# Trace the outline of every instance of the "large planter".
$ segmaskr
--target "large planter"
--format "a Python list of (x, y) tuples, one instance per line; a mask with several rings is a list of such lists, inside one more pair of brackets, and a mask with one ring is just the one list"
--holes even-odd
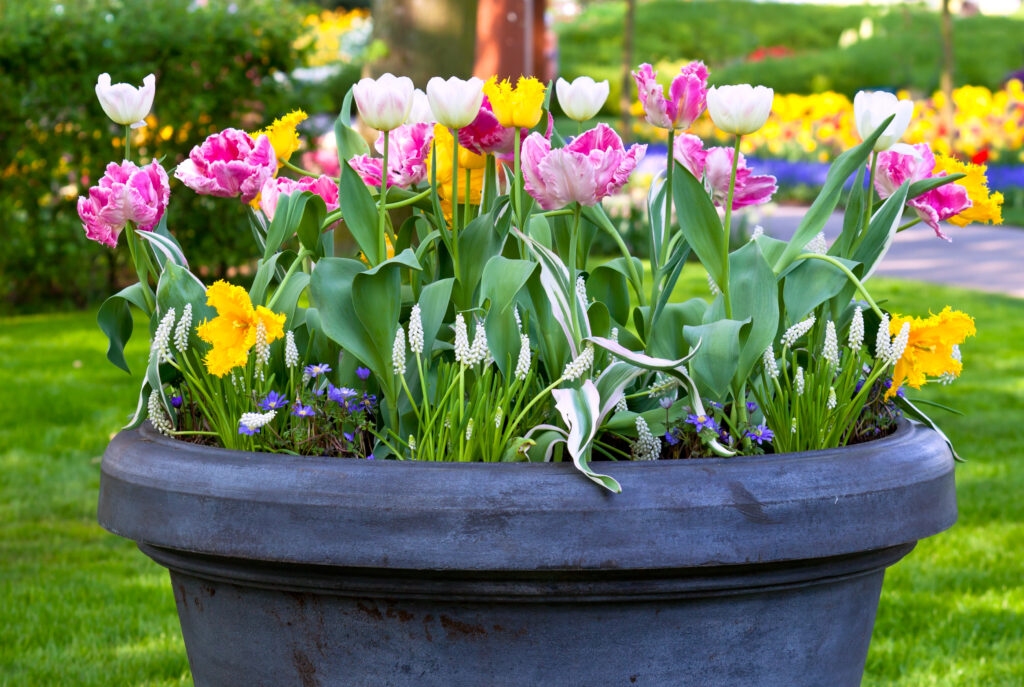
[(622, 485), (623, 493), (612, 495), (582, 478), (570, 464), (457, 464), (305, 458), (204, 448), (164, 438), (148, 428), (122, 432), (110, 443), (103, 460), (98, 519), (107, 530), (136, 541), (142, 551), (169, 569), (188, 655), (196, 686), (308, 685), (449, 687), (654, 685), (832, 687), (860, 684), (885, 568), (909, 553), (917, 540), (949, 528), (957, 519), (952, 456), (936, 432), (905, 421), (893, 436), (840, 450), (729, 459), (602, 464)]

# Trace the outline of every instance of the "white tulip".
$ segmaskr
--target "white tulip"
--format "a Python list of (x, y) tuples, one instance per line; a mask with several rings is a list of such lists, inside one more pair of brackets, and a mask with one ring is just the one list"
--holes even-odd
[(112, 84), (109, 74), (103, 73), (98, 78), (95, 90), (101, 106), (108, 117), (116, 123), (137, 128), (145, 126), (145, 119), (152, 107), (155, 93), (155, 76), (151, 73), (144, 78), (142, 87), (138, 88), (126, 83)]
[(437, 122), (451, 129), (457, 129), (469, 125), (478, 115), (483, 99), (483, 81), (475, 76), (466, 81), (453, 76), (446, 80), (434, 76), (428, 82), (426, 92), (431, 110)]
[(875, 152), (890, 150), (900, 139), (909, 125), (914, 109), (914, 103), (910, 99), (898, 100), (896, 96), (887, 92), (859, 91), (854, 98), (854, 113), (856, 129), (862, 140), (867, 138), (890, 116), (895, 114), (894, 119), (877, 140), (873, 148)]
[(590, 76), (582, 76), (570, 82), (560, 77), (556, 83), (556, 92), (559, 104), (566, 115), (575, 121), (584, 122), (594, 117), (600, 110), (609, 96), (609, 82), (605, 80), (596, 83)]
[(773, 89), (762, 86), (752, 86), (748, 84), (738, 84), (710, 88), (707, 93), (707, 109), (715, 125), (724, 132), (739, 135), (752, 133), (760, 129), (765, 123), (771, 110), (774, 94)]
[(423, 90), (418, 88), (414, 90), (411, 110), (405, 122), (407, 124), (428, 123), (432, 124), (436, 121), (430, 107), (428, 99)]
[(376, 79), (363, 78), (353, 88), (353, 93), (356, 104), (363, 121), (370, 127), (382, 131), (390, 131), (402, 125), (409, 115), (413, 102), (414, 85), (411, 79), (405, 76), (397, 77), (388, 72)]

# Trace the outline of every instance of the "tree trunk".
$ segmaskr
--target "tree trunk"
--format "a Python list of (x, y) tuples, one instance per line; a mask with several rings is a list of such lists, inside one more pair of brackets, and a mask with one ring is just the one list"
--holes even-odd
[(370, 71), (375, 76), (388, 72), (408, 76), (422, 89), (431, 76), (468, 78), (472, 73), (475, 53), (477, 0), (373, 0), (372, 7), (374, 38), (383, 41), (388, 47), (387, 55), (371, 64)]

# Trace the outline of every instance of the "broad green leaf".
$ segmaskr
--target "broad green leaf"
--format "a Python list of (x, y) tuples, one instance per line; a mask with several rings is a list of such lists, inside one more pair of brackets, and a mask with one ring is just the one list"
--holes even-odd
[(453, 290), (453, 298), (458, 310), (470, 309), (475, 303), (475, 296), (487, 262), (485, 258), (500, 253), (501, 239), (493, 229), (494, 219), (491, 215), (480, 215), (458, 231), (456, 237), (460, 259), (459, 270)]
[[(582, 206), (582, 216), (592, 223), (599, 229), (605, 232), (620, 246), (620, 250), (626, 251), (622, 237), (614, 224), (608, 216), (602, 206), (600, 204), (593, 206)], [(636, 279), (642, 280), (642, 269), (637, 269), (637, 279), (626, 273), (635, 292), (639, 295), (643, 288), (643, 283)]]
[[(607, 306), (612, 317), (618, 322), (624, 323), (629, 321), (630, 302), (628, 286), (629, 273), (625, 257), (620, 257), (608, 261), (594, 268), (591, 272), (586, 282), (587, 292), (593, 298), (603, 303)], [(631, 259), (638, 273), (642, 270), (642, 262), (636, 258)]]
[(907, 183), (903, 183), (885, 202), (872, 217), (862, 241), (854, 250), (852, 259), (864, 265), (864, 274), (861, 279), (865, 281), (872, 275), (881, 259), (889, 249), (902, 219), (906, 201), (909, 197), (909, 189)]
[(556, 389), (551, 392), (556, 402), (555, 406), (569, 431), (566, 441), (567, 449), (577, 469), (597, 484), (615, 493), (621, 493), (621, 485), (612, 477), (594, 472), (589, 463), (592, 443), (597, 434), (600, 411), (600, 395), (593, 381), (587, 379), (580, 388)]
[(401, 312), (401, 270), (406, 268), (420, 270), (412, 251), (408, 249), (403, 253), (372, 268), (354, 275), (351, 288), (351, 303), (357, 317), (373, 348), (373, 356), (377, 369), (372, 368), (380, 378), (390, 379), (392, 350)]
[(656, 325), (646, 325), (651, 331), (647, 345), (647, 350), (651, 355), (672, 359), (685, 356), (689, 348), (682, 336), (683, 327), (689, 325), (697, 325), (701, 323), (708, 305), (703, 299), (694, 298), (681, 303), (670, 303), (664, 308)]
[(855, 171), (864, 166), (870, 155), (875, 142), (896, 115), (891, 115), (862, 143), (838, 156), (831, 166), (822, 189), (804, 216), (785, 250), (773, 266), (775, 274), (781, 274), (804, 248), (809, 241), (822, 229), (834, 210), (840, 198), (844, 184)]
[(907, 193), (907, 200), (913, 199), (923, 194), (940, 187), (963, 179), (966, 175), (962, 173), (955, 173), (943, 176), (926, 178), (912, 183)]
[[(854, 288), (845, 274), (833, 265), (821, 260), (813, 259), (805, 259), (795, 264), (783, 278), (783, 298), (786, 310), (786, 324), (792, 324), (803, 319), (813, 310), (823, 303), (843, 292)], [(859, 263), (841, 258), (834, 258), (853, 271), (860, 267)], [(848, 302), (850, 292), (843, 297)], [(761, 349), (763, 354), (767, 344)]]
[(131, 336), (134, 324), (131, 312), (130, 305), (134, 305), (142, 312), (146, 312), (146, 305), (143, 293), (143, 284), (136, 282), (106, 299), (99, 309), (97, 315), (97, 321), (100, 328), (108, 338), (107, 359), (116, 366), (126, 372), (131, 373), (124, 356), (124, 348)]
[(833, 243), (828, 252), (832, 255), (845, 256), (849, 255), (849, 251), (860, 232), (863, 225), (864, 206), (865, 200), (864, 179), (866, 171), (866, 167), (861, 167), (857, 172), (853, 185), (847, 199), (847, 204), (843, 219), (843, 226), (840, 236)]
[(739, 364), (734, 378), (735, 382), (744, 382), (755, 365), (774, 338), (778, 328), (779, 318), (778, 288), (776, 276), (771, 266), (762, 255), (757, 242), (749, 242), (730, 255), (730, 275), (729, 286), (733, 318), (739, 320), (750, 320), (751, 326), (741, 330)]
[(644, 369), (617, 359), (604, 369), (596, 381), (596, 385), (601, 403), (597, 419), (598, 427), (602, 426), (623, 395), (624, 389), (637, 378), (646, 373)]
[[(366, 271), (366, 266), (360, 261), (343, 258), (324, 258), (317, 262), (311, 277), (311, 299), (316, 308), (324, 334), (379, 375), (383, 371), (390, 374), (390, 354), (384, 360), (378, 356), (373, 341), (357, 315), (352, 296), (353, 278)], [(307, 323), (312, 313), (307, 311)]]
[(297, 230), (300, 245), (316, 255), (320, 249), (320, 237), (323, 224), (327, 211), (325, 202), (321, 196), (304, 190), (300, 195), (306, 198)]
[(268, 259), (260, 259), (258, 263), (257, 271), (249, 291), (250, 299), (254, 305), (265, 305), (268, 291), (271, 279), (277, 274), (277, 268), (279, 260), (286, 256), (295, 259), (296, 254), (290, 251), (276, 252)]
[(450, 296), (454, 281), (451, 277), (430, 283), (421, 290), (419, 302), (424, 335), (424, 354), (429, 358), (442, 323), (450, 302)]
[(679, 163), (674, 161), (673, 186), (672, 193), (681, 231), (689, 244), (716, 283), (723, 283), (725, 271), (726, 237), (717, 210), (702, 183), (687, 169)]
[(348, 124), (352, 121), (351, 108), (353, 97), (353, 91), (351, 87), (344, 97), (342, 106), (334, 126), (335, 135), (338, 152), (339, 164), (344, 166), (348, 160), (355, 156), (369, 153), (369, 148), (364, 138)]
[(698, 387), (702, 387), (719, 402), (723, 402), (727, 391), (739, 368), (740, 362), (740, 331), (748, 324), (750, 320), (721, 319), (710, 323), (694, 326), (684, 326), (683, 331), (684, 338), (692, 347), (701, 342), (691, 364), (692, 372)]
[(565, 336), (574, 357), (580, 352), (576, 339), (572, 332), (572, 309), (576, 309), (576, 319), (583, 339), (591, 334), (586, 314), (586, 308), (575, 288), (570, 282), (569, 271), (557, 255), (534, 239), (514, 229), (517, 236), (525, 241), (529, 250), (536, 258), (540, 267), (540, 280), (551, 306), (551, 313)]
[(527, 260), (515, 260), (496, 255), (489, 259), (484, 268), (480, 287), (480, 305), (489, 302), (485, 323), (488, 342), (496, 364), (503, 375), (508, 376), (508, 365), (516, 361), (520, 347), (520, 337), (513, 309), (518, 295), (537, 268), (537, 264)]
[(346, 226), (370, 264), (378, 264), (380, 260), (378, 241), (379, 232), (377, 207), (369, 191), (361, 178), (344, 159), (341, 164), (341, 174), (339, 186), (339, 203)]

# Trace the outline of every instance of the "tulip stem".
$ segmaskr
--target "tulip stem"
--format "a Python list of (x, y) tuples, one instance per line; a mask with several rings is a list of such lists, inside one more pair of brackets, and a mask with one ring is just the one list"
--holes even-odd
[(813, 253), (802, 253), (796, 257), (796, 260), (811, 259), (818, 259), (830, 263), (845, 274), (849, 280), (853, 283), (877, 316), (881, 318), (883, 316), (883, 312), (868, 292), (860, 279), (859, 279), (843, 264), (833, 256)]
[(283, 292), (285, 286), (292, 276), (303, 263), (306, 258), (313, 254), (307, 249), (302, 249), (296, 258), (292, 262), (267, 305), (267, 309), (272, 309)]
[(452, 205), (452, 255), (455, 277), (460, 280), (459, 261), (458, 249), (460, 237), (458, 233), (459, 218), (458, 205), (458, 167), (459, 139), (458, 128), (452, 128), (453, 144), (452, 183), (451, 201)]
[(897, 229), (897, 233), (901, 232), (914, 226), (922, 221), (920, 217), (915, 219), (902, 225)]
[(571, 316), (572, 333), (575, 343), (579, 344), (581, 338), (577, 310), (577, 303), (578, 299), (576, 293), (577, 251), (578, 237), (581, 215), (581, 205), (577, 201), (573, 210), (573, 228), (570, 236), (569, 255), (569, 289), (568, 300)]
[(379, 257), (378, 264), (384, 262), (387, 258), (387, 252), (385, 236), (387, 211), (388, 163), (389, 141), (389, 131), (384, 131), (383, 162), (381, 177), (380, 195), (378, 203), (379, 230), (378, 245), (378, 253)]
[(388, 203), (386, 206), (387, 209), (395, 209), (414, 204), (429, 197), (432, 189), (428, 189), (415, 195), (402, 200), (396, 201), (392, 203)]
[(514, 127), (514, 178), (510, 188), (510, 195), (513, 206), (514, 214), (517, 227), (522, 231), (526, 231), (522, 224), (519, 181), (521, 172), (521, 131), (519, 127)]
[(287, 160), (279, 159), (281, 165), (295, 172), (304, 176), (316, 177), (318, 176), (316, 173), (306, 169), (301, 168), (293, 164)]
[(862, 233), (866, 234), (873, 210), (874, 192), (874, 181), (876, 173), (876, 169), (878, 153), (872, 152), (868, 189), (867, 190), (867, 209), (863, 219), (863, 226)]
[(139, 249), (146, 250), (138, 245), (138, 239), (130, 222), (128, 222), (125, 228), (130, 255), (142, 288), (143, 293), (143, 297), (148, 309), (147, 315), (152, 315), (155, 311), (155, 306), (149, 284), (149, 271), (147, 265), (140, 260)]
[(130, 141), (131, 129), (130, 125), (125, 125), (124, 156), (126, 161), (131, 161), (131, 143)]
[(729, 290), (729, 260), (731, 233), (731, 220), (735, 187), (742, 135), (737, 134), (734, 145), (733, 152), (729, 186), (726, 205), (724, 224), (722, 283), (717, 285), (723, 296), (726, 318), (732, 319), (732, 308)]

